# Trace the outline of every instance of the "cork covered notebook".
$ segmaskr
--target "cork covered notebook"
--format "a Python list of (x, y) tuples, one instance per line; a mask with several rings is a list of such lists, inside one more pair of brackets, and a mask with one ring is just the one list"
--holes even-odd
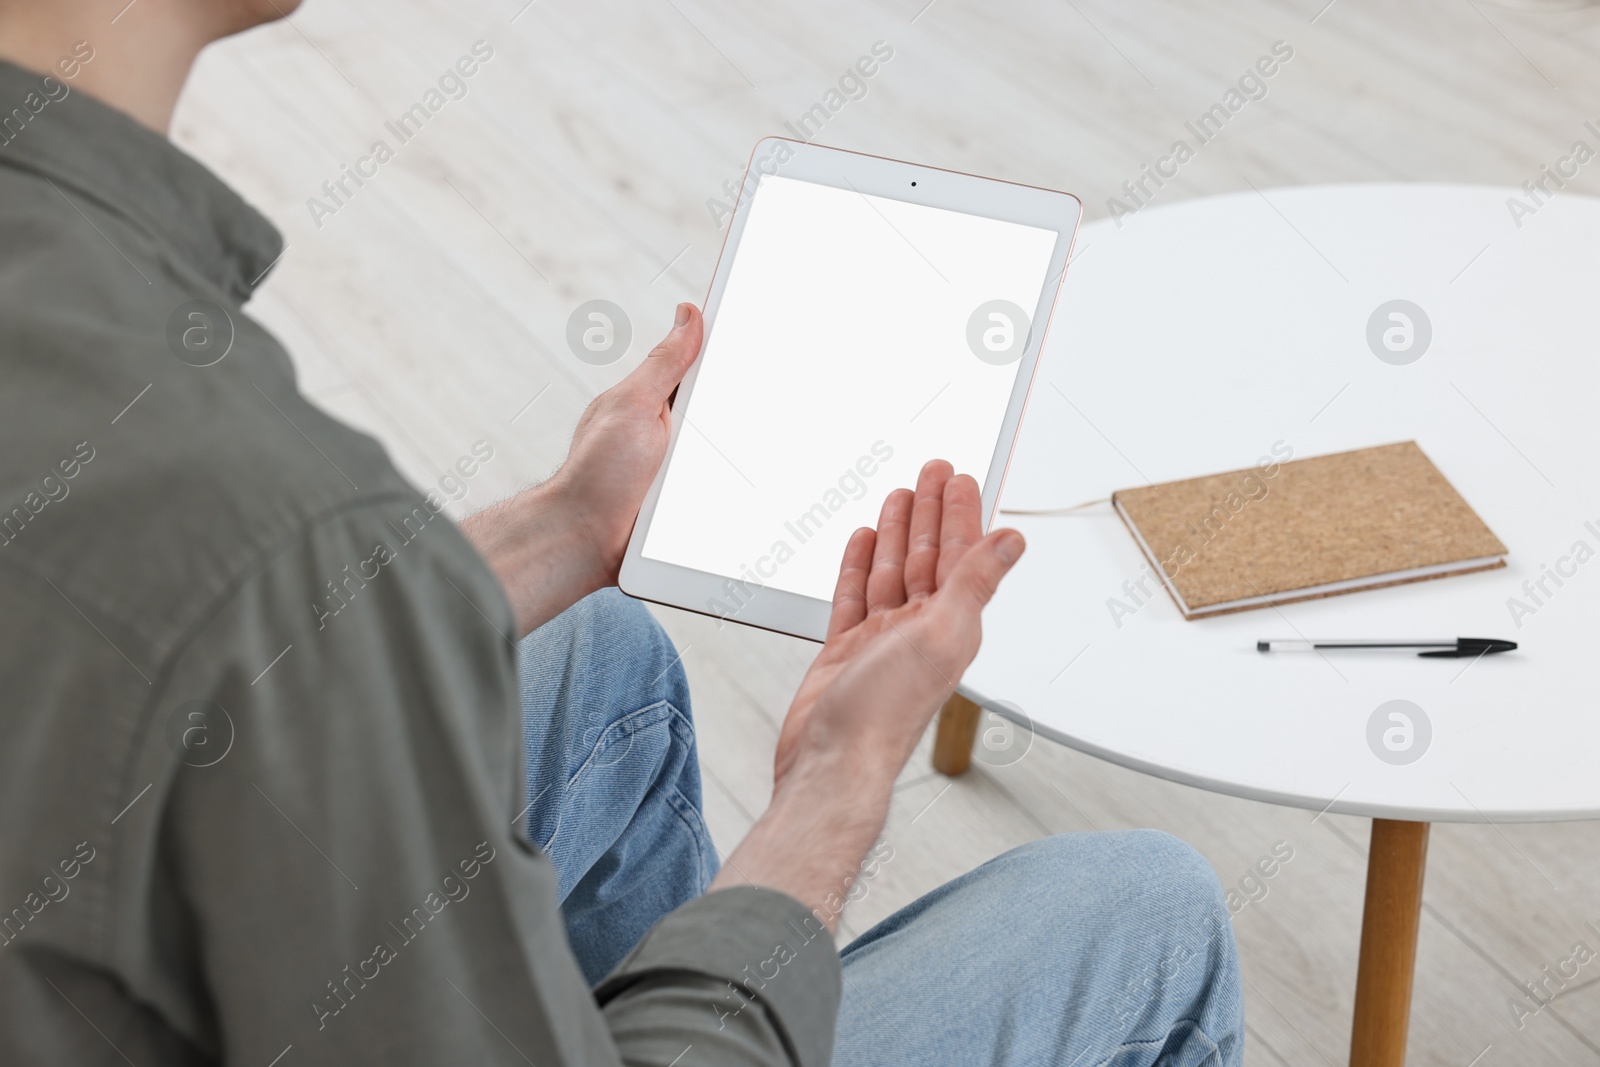
[(1407, 442), (1281, 463), (1266, 459), (1253, 468), (1117, 492), (1111, 497), (1114, 506), (1186, 619), (1196, 618), (1505, 566), (1506, 548), (1415, 443)]

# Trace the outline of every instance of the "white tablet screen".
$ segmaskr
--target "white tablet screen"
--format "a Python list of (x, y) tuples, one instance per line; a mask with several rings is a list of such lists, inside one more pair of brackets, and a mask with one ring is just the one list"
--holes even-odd
[[(1057, 232), (775, 176), (763, 176), (751, 205), (641, 554), (647, 558), (826, 600), (831, 599), (844, 546), (856, 527), (874, 525), (884, 497), (895, 487), (913, 487), (922, 463), (939, 457), (983, 483), (994, 454), (1019, 363), (980, 358), (968, 343), (969, 325), (980, 306), (1001, 299), (1032, 315), (1046, 281)], [(981, 344), (990, 351), (1024, 344), (996, 320)]]

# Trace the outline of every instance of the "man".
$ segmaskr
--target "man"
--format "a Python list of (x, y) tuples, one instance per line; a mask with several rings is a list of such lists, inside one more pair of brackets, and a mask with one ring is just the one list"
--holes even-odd
[(893, 852), (878, 841), (895, 775), (980, 644), (979, 612), (1024, 547), (1014, 530), (980, 536), (977, 484), (938, 462), (886, 500), (877, 529), (857, 531), (843, 557), (829, 639), (799, 689), (778, 740), (772, 805), (722, 865), (704, 828), (685, 680), (665, 637), (641, 608), (611, 590), (630, 525), (667, 444), (667, 400), (699, 350), (703, 323), (689, 304), (640, 367), (590, 405), (558, 475), (456, 528), (396, 474), (380, 447), (304, 402), (284, 351), (240, 309), (282, 248), (273, 227), (163, 137), (192, 60), (205, 43), (284, 13), (274, 0), (145, 0), (56, 4), (0, 0), (0, 344), (6, 381), (0, 425), (0, 812), (0, 1062), (23, 1064), (708, 1064), (1239, 1063), (1242, 1025), (1234, 945), (1214, 877), (1196, 854), (1161, 834), (1063, 835), (1010, 852), (912, 904), (839, 954), (831, 942), (843, 898)]

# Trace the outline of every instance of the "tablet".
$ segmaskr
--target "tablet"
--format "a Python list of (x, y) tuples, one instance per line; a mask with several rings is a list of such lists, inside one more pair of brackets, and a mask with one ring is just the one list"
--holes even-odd
[(883, 499), (896, 487), (913, 487), (924, 462), (942, 457), (981, 486), (985, 529), (992, 518), (1082, 207), (1068, 194), (772, 137), (756, 144), (705, 303), (703, 350), (676, 394), (668, 454), (643, 503), (621, 569), (620, 586), (634, 597), (821, 641), (844, 548), (854, 529), (875, 525)]

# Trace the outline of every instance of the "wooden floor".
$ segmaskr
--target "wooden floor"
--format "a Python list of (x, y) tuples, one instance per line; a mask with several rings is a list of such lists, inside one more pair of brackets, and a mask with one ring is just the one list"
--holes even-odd
[[(552, 471), (583, 404), (618, 378), (669, 325), (674, 302), (702, 298), (721, 240), (713, 205), (740, 176), (751, 144), (807, 113), (880, 40), (894, 53), (814, 138), (830, 144), (1074, 191), (1092, 218), (1279, 40), (1294, 49), (1267, 89), (1158, 194), (1160, 203), (1249, 187), (1410, 179), (1521, 186), (1600, 124), (1600, 12), (1581, 4), (1381, 3), (1371, 0), (1197, 4), (1166, 0), (887, 0), (744, 4), (698, 0), (310, 0), (295, 18), (208, 52), (180, 109), (175, 136), (275, 219), (290, 246), (252, 308), (293, 350), (305, 390), (327, 408), (378, 436), (413, 480), (431, 484), (480, 438), (498, 449), (464, 505), (470, 510)], [(1052, 832), (1159, 826), (1196, 845), (1227, 885), (1255, 896), (1234, 918), (1246, 978), (1250, 1065), (1340, 1064), (1347, 1053), (1367, 835), (1366, 821), (1236, 801), (1145, 777), (1042, 742), (1017, 764), (950, 782), (930, 774), (924, 749), (901, 782), (887, 834), (896, 854), (845, 920), (852, 932), (1006, 848)], [(1600, 1063), (1600, 878), (1600, 838), (1593, 823), (1543, 827), (1441, 826), (1433, 834), (1409, 1062), (1446, 1067)], [(664, 611), (693, 684), (713, 830), (727, 849), (765, 805), (776, 727), (813, 648), (801, 642)], [(596, 296), (621, 304), (638, 334), (626, 360), (595, 368), (570, 356), (563, 337), (573, 307)], [(480, 40), (494, 50), (470, 80), (405, 144), (388, 128)], [(335, 201), (322, 189), (384, 140), (395, 155)], [(1249, 881), (1253, 864), (1276, 848), (1294, 853), (1271, 880)], [(1600, 165), (1590, 165), (1566, 191), (1600, 192)]]

